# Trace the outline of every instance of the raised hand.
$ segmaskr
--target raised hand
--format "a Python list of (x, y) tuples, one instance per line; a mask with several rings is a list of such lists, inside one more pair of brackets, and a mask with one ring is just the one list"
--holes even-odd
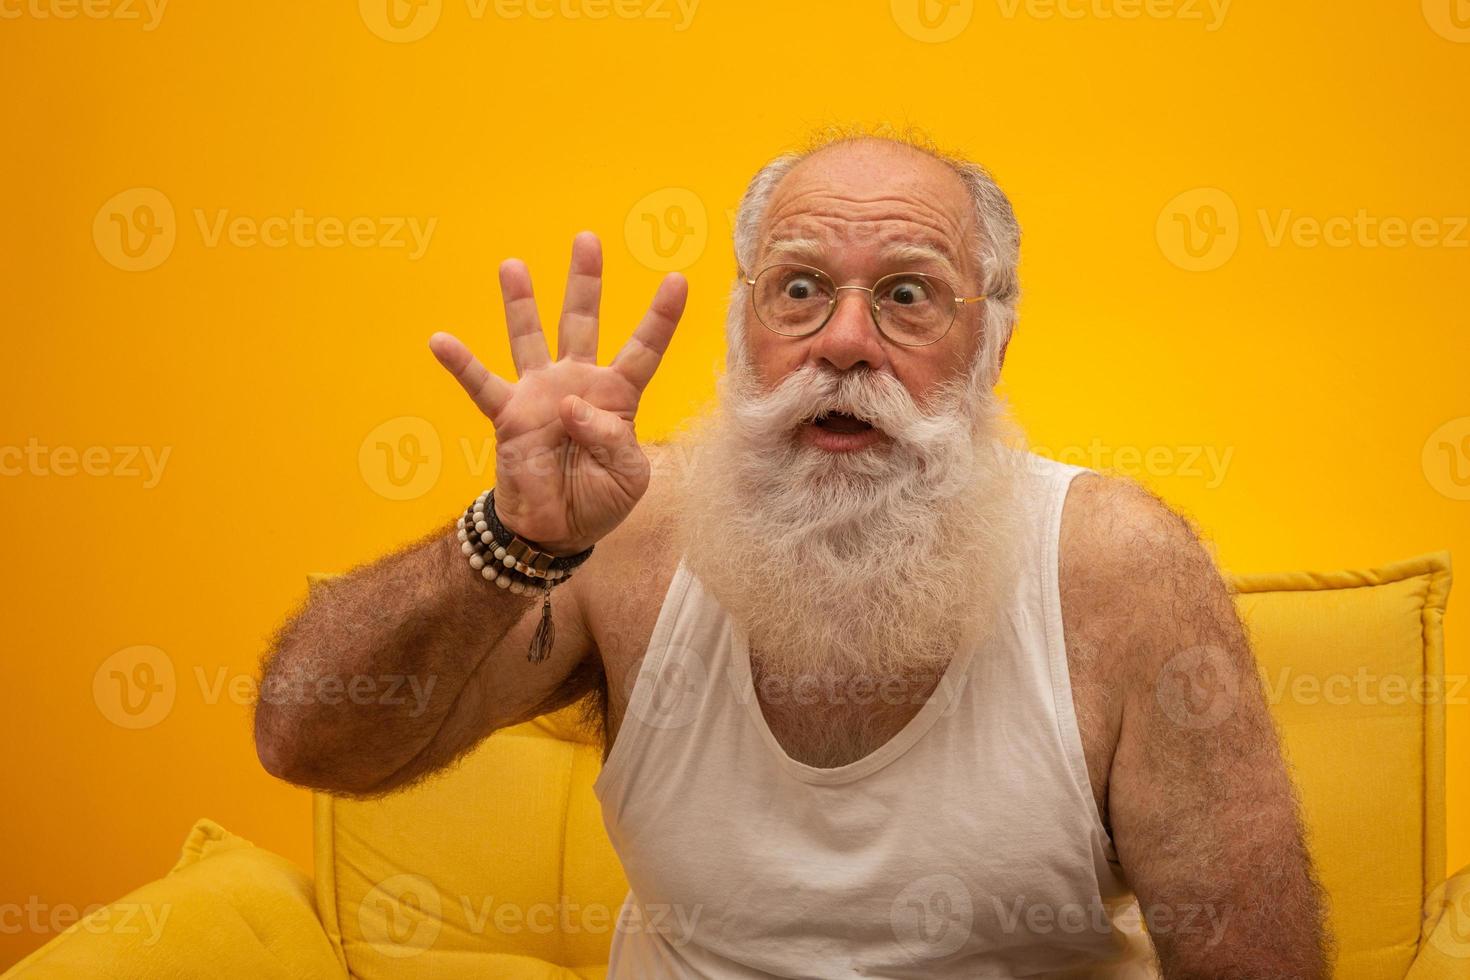
[(558, 357), (552, 361), (534, 301), (529, 271), (521, 260), (505, 260), (499, 271), (512, 355), (519, 379), (513, 384), (487, 370), (455, 336), (437, 332), (429, 342), (436, 359), (459, 381), (497, 433), (495, 510), (506, 527), (555, 554), (574, 554), (592, 545), (625, 519), (649, 486), (650, 463), (636, 441), (634, 421), (641, 394), (655, 373), (685, 307), (688, 282), (676, 272), (665, 277), (634, 334), (607, 367), (596, 364), (602, 272), (601, 243), (593, 233), (576, 235), (558, 333)]

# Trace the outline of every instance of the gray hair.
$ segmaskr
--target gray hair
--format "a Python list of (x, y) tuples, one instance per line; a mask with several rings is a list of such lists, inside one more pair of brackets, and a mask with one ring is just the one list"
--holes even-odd
[[(733, 243), (739, 268), (748, 274), (754, 271), (752, 267), (759, 245), (759, 228), (774, 189), (797, 164), (822, 148), (857, 139), (877, 139), (909, 146), (944, 162), (963, 182), (973, 202), (980, 231), (974, 254), (982, 277), (981, 287), (987, 298), (984, 304), (983, 337), (973, 370), (993, 384), (998, 380), (1002, 354), (1014, 331), (1020, 294), (1018, 271), (1021, 230), (1010, 201), (984, 166), (940, 152), (925, 140), (869, 133), (860, 133), (823, 141), (807, 149), (779, 156), (762, 167), (749, 182), (737, 211)], [(742, 284), (737, 280), (727, 321), (727, 332), (732, 364), (744, 355)]]

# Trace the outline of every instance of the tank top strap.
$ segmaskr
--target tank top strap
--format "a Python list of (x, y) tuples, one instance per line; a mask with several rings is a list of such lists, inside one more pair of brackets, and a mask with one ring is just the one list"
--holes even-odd
[(600, 799), (613, 787), (621, 787), (645, 761), (652, 741), (674, 735), (685, 744), (697, 744), (708, 732), (726, 729), (735, 700), (729, 697), (733, 638), (729, 617), (681, 557), (672, 577), (644, 655), (631, 678), (629, 700), (610, 753), (592, 788)]
[(1046, 661), (1058, 733), (1077, 794), (1093, 817), (1092, 823), (1095, 838), (1110, 860), (1114, 858), (1113, 844), (1096, 810), (1076, 711), (1067, 652), (1060, 586), (1061, 530), (1065, 502), (1073, 480), (1082, 473), (1095, 473), (1091, 468), (1035, 456), (1033, 464), (1042, 481), (1037, 497), (1040, 508), (1039, 538), (1041, 545), (1039, 560), (1033, 564), (1039, 573), (1040, 588), (1037, 596)]

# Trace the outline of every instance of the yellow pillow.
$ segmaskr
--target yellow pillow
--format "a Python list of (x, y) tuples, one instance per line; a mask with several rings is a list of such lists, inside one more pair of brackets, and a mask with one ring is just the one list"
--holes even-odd
[(311, 884), (305, 875), (287, 860), (256, 847), (209, 820), (200, 819), (186, 837), (180, 859), (166, 877), (143, 886), (82, 920), (7, 972), (6, 980), (137, 980), (165, 977), (177, 980), (275, 980), (346, 977), (344, 969), (322, 931), (313, 906)]
[(1241, 576), (1232, 581), (1300, 793), (1320, 878), (1331, 898), (1331, 920), (1339, 946), (1338, 976), (1402, 980), (1418, 948), (1425, 900), (1443, 882), (1446, 872), (1444, 797), (1444, 660), (1442, 623), (1451, 581), (1450, 554), (1441, 552), (1362, 571)]
[(377, 801), (359, 802), (316, 795), (315, 804), (317, 902), (327, 934), (356, 976), (548, 978), (604, 978), (613, 926), (628, 886), (606, 835), (591, 786), (601, 765), (601, 749), (587, 741), (558, 737), (575, 731), (566, 712), (497, 732), (445, 776)]

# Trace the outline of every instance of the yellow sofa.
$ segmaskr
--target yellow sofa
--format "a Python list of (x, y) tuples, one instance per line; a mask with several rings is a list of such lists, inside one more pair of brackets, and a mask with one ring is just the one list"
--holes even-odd
[[(60, 978), (492, 977), (540, 980), (605, 977), (609, 941), (626, 886), (591, 790), (601, 753), (564, 712), (496, 733), (444, 778), (376, 802), (315, 797), (315, 878), (309, 879), (289, 863), (202, 819), (188, 834), (180, 861), (170, 873), (81, 922), (6, 973), (17, 980)], [(1297, 780), (1339, 947), (1336, 976), (1352, 980), (1470, 978), (1470, 868), (1445, 881), (1443, 618), (1451, 580), (1449, 554), (1440, 552), (1366, 571), (1235, 576), (1233, 582)]]

